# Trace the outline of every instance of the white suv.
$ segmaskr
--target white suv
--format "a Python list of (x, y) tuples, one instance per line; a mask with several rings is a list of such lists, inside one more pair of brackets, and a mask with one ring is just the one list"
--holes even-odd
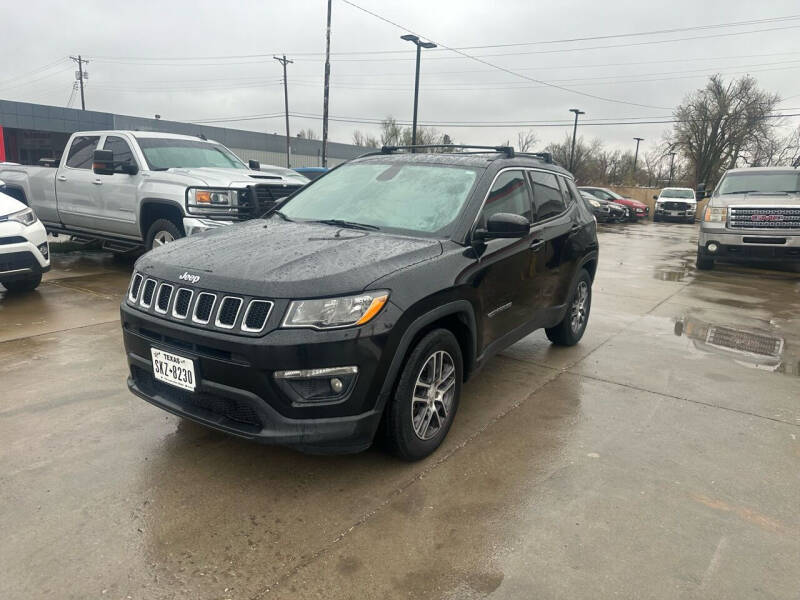
[[(49, 248), (45, 229), (32, 210), (17, 200), (0, 191), (0, 282), (10, 292), (23, 292), (35, 289), (41, 281), (42, 274), (50, 269)], [(0, 181), (0, 190), (3, 185)]]

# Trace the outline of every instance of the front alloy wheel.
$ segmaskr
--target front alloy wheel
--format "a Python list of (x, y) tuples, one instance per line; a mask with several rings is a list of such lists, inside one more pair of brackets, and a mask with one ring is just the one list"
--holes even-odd
[(439, 432), (448, 419), (455, 391), (455, 378), (456, 370), (452, 356), (444, 350), (433, 353), (424, 364), (417, 377), (412, 398), (411, 417), (413, 429), (418, 438), (422, 440), (429, 440)]

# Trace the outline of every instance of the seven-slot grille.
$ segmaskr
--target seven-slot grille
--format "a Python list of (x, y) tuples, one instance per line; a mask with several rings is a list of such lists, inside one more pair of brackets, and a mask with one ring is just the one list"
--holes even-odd
[(261, 333), (264, 329), (274, 303), (268, 300), (229, 295), (180, 287), (135, 273), (132, 278), (128, 295), (128, 303), (142, 311), (154, 313), (158, 316), (196, 326), (249, 334)]
[(800, 207), (747, 207), (731, 206), (729, 210), (729, 227), (745, 229), (800, 229)]

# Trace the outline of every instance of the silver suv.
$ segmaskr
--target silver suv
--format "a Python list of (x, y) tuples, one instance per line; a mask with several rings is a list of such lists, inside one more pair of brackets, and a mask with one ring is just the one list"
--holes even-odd
[(727, 170), (718, 183), (705, 210), (701, 223), (697, 253), (697, 269), (713, 269), (716, 260), (729, 261), (766, 261), (779, 262), (800, 261), (800, 169), (789, 167), (765, 167)]

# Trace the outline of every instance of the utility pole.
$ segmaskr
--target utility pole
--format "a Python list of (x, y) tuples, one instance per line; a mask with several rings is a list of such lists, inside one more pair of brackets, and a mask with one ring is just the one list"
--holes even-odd
[(287, 70), (287, 64), (293, 63), (293, 61), (287, 59), (285, 55), (281, 57), (274, 56), (273, 58), (282, 64), (283, 68), (283, 82), (284, 86), (285, 108), (286, 138), (286, 150), (287, 168), (291, 168), (290, 147), (289, 111), (288, 104), (288, 93)]
[(571, 147), (570, 158), (569, 170), (572, 171), (573, 170), (576, 139), (576, 135), (578, 119), (579, 115), (585, 114), (585, 112), (575, 108), (571, 109), (568, 110), (574, 113), (575, 115), (573, 133), (572, 143)]
[(328, 129), (329, 92), (330, 74), (330, 49), (331, 27), (331, 20), (332, 0), (328, 0), (327, 7), (326, 51), (326, 55), (324, 73), (324, 88), (322, 146), (322, 167), (327, 167), (327, 151)]
[(674, 158), (676, 154), (675, 152), (670, 152), (669, 154), (671, 158), (670, 162), (669, 179), (668, 186), (672, 185), (673, 176), (673, 172)]
[(84, 72), (83, 67), (84, 64), (88, 64), (89, 61), (82, 59), (81, 55), (76, 56), (78, 57), (70, 56), (71, 59), (77, 63), (78, 67), (78, 71), (76, 74), (76, 79), (78, 80), (80, 87), (81, 104), (81, 108), (85, 111), (84, 80), (88, 78), (88, 73)]
[(421, 50), (423, 48), (429, 49), (437, 47), (435, 43), (421, 41), (418, 36), (410, 34), (400, 36), (402, 40), (413, 42), (416, 46), (416, 64), (415, 79), (414, 102), (413, 112), (412, 135), (412, 146), (416, 145), (417, 126), (418, 103), (420, 70)]
[(633, 172), (634, 184), (635, 182), (636, 172), (636, 168), (638, 156), (639, 146), (640, 142), (644, 140), (644, 138), (637, 137), (633, 138), (636, 142), (636, 147), (633, 164)]

